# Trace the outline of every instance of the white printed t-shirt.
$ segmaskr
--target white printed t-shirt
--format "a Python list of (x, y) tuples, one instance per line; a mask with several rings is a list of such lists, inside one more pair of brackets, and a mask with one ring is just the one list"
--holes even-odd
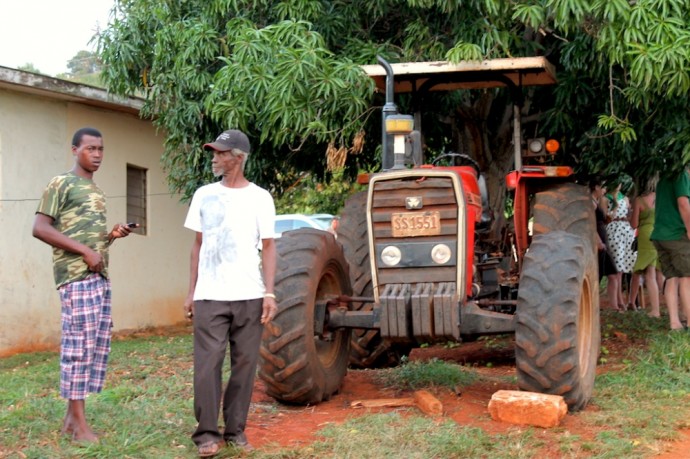
[(275, 210), (273, 199), (267, 191), (252, 183), (242, 188), (229, 188), (218, 182), (200, 187), (193, 196), (184, 226), (189, 229), (202, 233), (202, 243), (199, 256), (197, 281), (193, 300), (239, 301), (263, 297), (265, 290), (261, 269), (261, 258), (259, 250), (262, 246), (261, 239), (274, 238)]

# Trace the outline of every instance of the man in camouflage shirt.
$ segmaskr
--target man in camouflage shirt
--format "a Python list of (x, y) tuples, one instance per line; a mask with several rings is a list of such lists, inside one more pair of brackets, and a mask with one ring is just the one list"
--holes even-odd
[(98, 440), (85, 418), (85, 399), (88, 392), (100, 392), (103, 388), (110, 345), (112, 323), (111, 312), (111, 290), (107, 272), (108, 246), (117, 238), (128, 236), (131, 230), (128, 225), (117, 224), (107, 233), (105, 195), (92, 180), (94, 172), (100, 167), (104, 150), (101, 132), (93, 128), (81, 128), (74, 135), (71, 149), (76, 161), (71, 171), (54, 177), (45, 189), (37, 210), (32, 235), (52, 246), (54, 275), (62, 304), (61, 321), (62, 328), (61, 354), (60, 395), (69, 401), (61, 432), (71, 435), (74, 440), (92, 442)]

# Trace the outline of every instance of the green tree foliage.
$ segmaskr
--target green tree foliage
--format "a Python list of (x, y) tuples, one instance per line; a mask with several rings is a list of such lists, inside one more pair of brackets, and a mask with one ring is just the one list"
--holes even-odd
[(70, 75), (74, 77), (86, 75), (96, 74), (100, 72), (102, 68), (101, 63), (96, 53), (84, 50), (80, 50), (73, 58), (68, 61), (67, 65)]
[(105, 86), (101, 79), (102, 64), (97, 53), (85, 50), (81, 50), (67, 62), (68, 72), (56, 75), (55, 77), (77, 83), (100, 87)]
[[(329, 144), (348, 149), (359, 131), (366, 131), (364, 152), (347, 160), (347, 177), (359, 169), (373, 169), (380, 153), (380, 96), (357, 65), (375, 63), (378, 54), (391, 62), (476, 59), (545, 55), (558, 67), (558, 86), (525, 90), (523, 113), (525, 136), (556, 136), (564, 147), (558, 159), (584, 172), (622, 173), (641, 178), (656, 169), (670, 170), (690, 158), (690, 127), (688, 113), (690, 17), (687, 0), (544, 0), (516, 1), (488, 0), (164, 0), (116, 0), (114, 16), (99, 38), (99, 54), (105, 64), (103, 76), (109, 90), (122, 94), (143, 93), (147, 99), (145, 111), (166, 134), (165, 165), (172, 189), (188, 196), (199, 184), (209, 180), (208, 161), (200, 146), (230, 125), (247, 131), (254, 146), (247, 172), (251, 178), (281, 194), (308, 171), (319, 181), (327, 176), (325, 152)], [(488, 172), (496, 206), (502, 204), (502, 177), (511, 166), (510, 104), (505, 90), (429, 94), (422, 106), (406, 96), (395, 97), (403, 112), (419, 112), (427, 152), (462, 151), (473, 155)]]
[(106, 67), (104, 77), (111, 90), (125, 94), (142, 89), (149, 99), (144, 115), (156, 117), (156, 122), (167, 132), (166, 149), (163, 161), (168, 171), (172, 188), (189, 196), (201, 183), (209, 180), (209, 156), (201, 150), (201, 145), (229, 126), (241, 128), (252, 138), (253, 150), (246, 172), (251, 178), (280, 192), (298, 179), (303, 171), (312, 171), (320, 177), (324, 176), (326, 147), (332, 139), (344, 144), (352, 139), (366, 114), (373, 83), (363, 75), (358, 65), (347, 59), (337, 59), (324, 43), (324, 39), (308, 22), (292, 19), (293, 10), (274, 7), (273, 2), (189, 1), (169, 2), (119, 2), (121, 12), (100, 38), (101, 51)]
[(18, 69), (23, 71), (35, 73), (43, 73), (32, 63), (26, 63), (26, 64), (19, 66)]
[(326, 213), (337, 215), (342, 207), (346, 198), (355, 191), (361, 188), (357, 185), (353, 185), (344, 175), (344, 171), (341, 169), (334, 172), (328, 183), (321, 182), (311, 174), (306, 173), (284, 191), (276, 200), (276, 209), (278, 213), (303, 213), (307, 214)]
[[(673, 173), (690, 160), (690, 129), (687, 93), (690, 88), (690, 52), (687, 46), (690, 39), (690, 18), (687, 14), (688, 2), (684, 0), (645, 0), (633, 2), (618, 0), (601, 0), (586, 2), (570, 1), (542, 2), (536, 9), (547, 17), (541, 30), (563, 30), (565, 35), (558, 37), (563, 43), (555, 48), (560, 80), (554, 92), (555, 103), (549, 113), (546, 126), (559, 132), (570, 132), (573, 145), (580, 155), (578, 161), (585, 170), (629, 175), (641, 182), (656, 171)], [(577, 9), (580, 3), (584, 9)]]

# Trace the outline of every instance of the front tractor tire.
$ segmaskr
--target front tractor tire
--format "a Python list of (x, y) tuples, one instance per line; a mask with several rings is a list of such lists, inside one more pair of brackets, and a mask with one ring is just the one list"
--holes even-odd
[(516, 364), (519, 388), (523, 390), (563, 396), (571, 411), (577, 411), (585, 407), (592, 395), (600, 343), (600, 332), (597, 259), (590, 243), (581, 237), (564, 231), (554, 231), (535, 236), (524, 261), (518, 296), (515, 337), (516, 343)]
[(272, 321), (265, 326), (260, 349), (260, 361), (259, 376), (266, 384), (267, 393), (277, 400), (292, 404), (314, 404), (327, 400), (338, 391), (347, 372), (351, 333), (349, 329), (332, 330), (325, 326), (322, 333), (315, 333), (315, 304), (320, 301), (351, 293), (347, 264), (340, 247), (330, 233), (313, 229), (301, 229), (284, 233), (281, 238), (276, 239), (277, 261), (275, 292), (278, 302), (278, 313)]

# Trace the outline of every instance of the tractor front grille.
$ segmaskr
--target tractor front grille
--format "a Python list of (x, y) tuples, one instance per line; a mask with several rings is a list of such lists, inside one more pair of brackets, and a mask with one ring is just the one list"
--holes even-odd
[[(414, 292), (417, 284), (458, 283), (462, 286), (460, 275), (465, 272), (465, 203), (459, 178), (453, 173), (428, 170), (409, 170), (373, 178), (369, 189), (369, 221), (370, 249), (374, 284), (377, 288), (377, 296), (382, 294), (388, 284), (407, 284)], [(404, 213), (410, 215), (417, 213), (437, 213), (440, 217), (440, 227), (436, 234), (408, 235), (400, 236), (394, 234), (392, 223), (394, 214)], [(392, 267), (383, 263), (381, 254), (384, 249), (392, 246), (399, 249), (402, 255), (401, 262)], [(451, 258), (446, 262), (440, 265), (431, 258), (431, 250), (439, 244), (443, 244), (451, 249)], [(410, 202), (417, 206), (411, 209)]]

